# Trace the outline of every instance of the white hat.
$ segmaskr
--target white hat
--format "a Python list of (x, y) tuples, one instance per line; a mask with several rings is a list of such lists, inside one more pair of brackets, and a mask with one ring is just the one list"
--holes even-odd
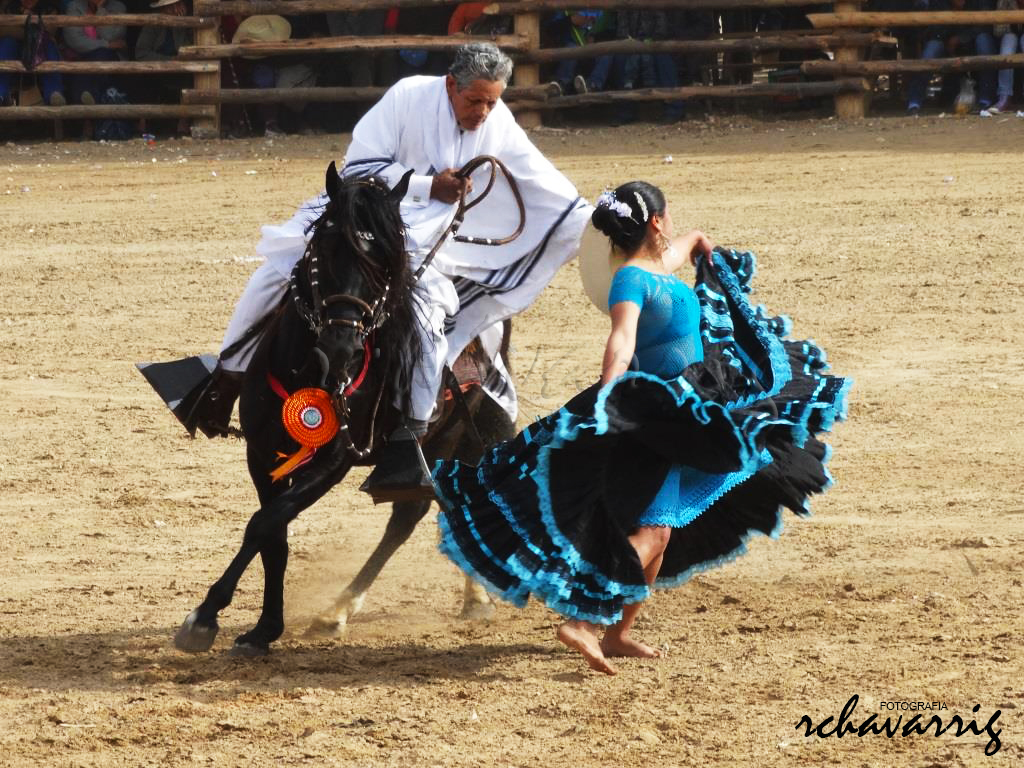
[(626, 257), (617, 251), (613, 251), (609, 238), (594, 227), (593, 223), (588, 223), (581, 240), (578, 252), (578, 265), (584, 292), (593, 304), (603, 313), (609, 314), (608, 299), (612, 277), (619, 267), (626, 261)]
[(232, 44), (247, 42), (282, 42), (291, 38), (291, 24), (284, 17), (277, 15), (254, 15), (246, 18), (240, 23), (232, 37)]
[(183, 2), (185, 0), (154, 0), (154, 2), (151, 2), (149, 8), (157, 8), (172, 5), (179, 2)]

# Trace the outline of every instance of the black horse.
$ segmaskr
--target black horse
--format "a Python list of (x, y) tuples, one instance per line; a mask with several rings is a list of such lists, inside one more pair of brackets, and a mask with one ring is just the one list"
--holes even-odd
[[(210, 649), (218, 631), (218, 613), (229, 605), (242, 574), (259, 553), (265, 575), (263, 610), (254, 628), (236, 638), (233, 654), (263, 655), (284, 630), (283, 593), (288, 556), (287, 525), (324, 495), (355, 465), (373, 464), (383, 436), (391, 433), (408, 404), (413, 365), (421, 354), (412, 294), (416, 280), (408, 266), (399, 203), (407, 190), (409, 174), (392, 190), (378, 177), (341, 179), (332, 162), (325, 178), (328, 202), (313, 226), (308, 249), (293, 273), (288, 294), (265, 332), (244, 377), (239, 408), (242, 430), (247, 442), (247, 463), (261, 505), (247, 524), (240, 551), (174, 636), (177, 648), (196, 652)], [(476, 460), (487, 444), (514, 437), (515, 427), (502, 408), (478, 388), (465, 395), (454, 381), (448, 407), (424, 441), (424, 452), (429, 459), (452, 457)], [(323, 614), (313, 625), (318, 632), (338, 633), (389, 556), (406, 540), (429, 507), (430, 501), (395, 503), (382, 543), (330, 613)], [(467, 354), (470, 368), (486, 362), (475, 342)], [(326, 398), (326, 406), (302, 398), (311, 392)], [(467, 587), (467, 595), (479, 601), (487, 599), (482, 592)], [(285, 422), (292, 403), (295, 418), (290, 432)], [(507, 351), (509, 325), (506, 321), (502, 352)], [(330, 438), (333, 420), (338, 430)]]

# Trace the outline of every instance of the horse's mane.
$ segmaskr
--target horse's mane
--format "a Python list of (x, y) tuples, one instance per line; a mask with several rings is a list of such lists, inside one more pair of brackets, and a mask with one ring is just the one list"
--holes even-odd
[(403, 411), (408, 412), (413, 367), (421, 357), (421, 333), (415, 324), (424, 322), (417, 314), (412, 294), (415, 282), (405, 247), (404, 224), (400, 216), (399, 201), (392, 198), (386, 181), (377, 176), (340, 178), (333, 196), (310, 227), (312, 234), (305, 255), (307, 259), (315, 252), (321, 265), (321, 278), (336, 284), (346, 269), (358, 268), (373, 291), (370, 303), (389, 286), (385, 307), (387, 319), (375, 332), (375, 345), (393, 356), (394, 369), (386, 383), (392, 390), (387, 402), (399, 404)]

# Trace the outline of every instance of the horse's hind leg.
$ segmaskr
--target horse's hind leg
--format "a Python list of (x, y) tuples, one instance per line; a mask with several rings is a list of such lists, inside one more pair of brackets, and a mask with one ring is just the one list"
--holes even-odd
[(380, 542), (352, 581), (335, 601), (331, 609), (323, 612), (313, 619), (306, 634), (336, 637), (344, 633), (349, 619), (361, 609), (366, 593), (390, 558), (407, 539), (430, 508), (430, 501), (395, 503), (384, 534)]

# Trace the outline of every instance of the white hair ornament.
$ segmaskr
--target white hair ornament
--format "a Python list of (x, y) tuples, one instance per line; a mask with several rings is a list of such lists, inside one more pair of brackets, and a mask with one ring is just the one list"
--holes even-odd
[(623, 218), (633, 219), (633, 212), (629, 205), (621, 201), (617, 200), (613, 191), (605, 191), (598, 197), (596, 207), (604, 207), (609, 209), (617, 215)]
[(643, 222), (646, 223), (649, 216), (647, 207), (645, 202), (643, 198), (639, 192), (635, 191), (634, 194), (639, 205), (641, 209), (642, 213)]

